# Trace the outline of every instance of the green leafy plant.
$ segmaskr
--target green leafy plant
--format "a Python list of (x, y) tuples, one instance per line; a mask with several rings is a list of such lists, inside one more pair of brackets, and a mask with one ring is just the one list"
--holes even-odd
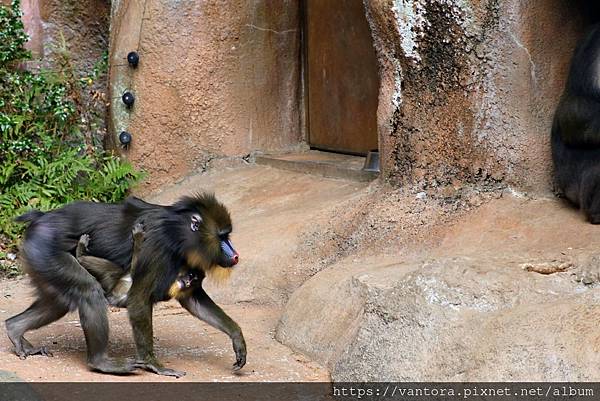
[(103, 56), (88, 75), (77, 74), (68, 59), (68, 51), (59, 52), (56, 70), (29, 71), (23, 68), (23, 62), (31, 58), (30, 53), (23, 47), (27, 40), (21, 19), (19, 0), (13, 0), (10, 6), (0, 5), (0, 251), (13, 248), (22, 228), (13, 222), (14, 217), (31, 208), (46, 210), (58, 207), (74, 200), (88, 200), (112, 202), (121, 200), (142, 175), (128, 163), (89, 140), (92, 136), (90, 132), (98, 125), (89, 124), (96, 116), (90, 116), (90, 107), (83, 99), (82, 93), (107, 70), (107, 55)]
[(23, 22), (20, 17), (20, 1), (13, 1), (10, 7), (6, 6), (0, 6), (0, 27), (3, 27), (0, 31), (0, 63), (5, 64), (9, 63), (30, 57), (30, 53), (24, 48), (24, 44), (28, 41), (28, 37), (24, 30)]

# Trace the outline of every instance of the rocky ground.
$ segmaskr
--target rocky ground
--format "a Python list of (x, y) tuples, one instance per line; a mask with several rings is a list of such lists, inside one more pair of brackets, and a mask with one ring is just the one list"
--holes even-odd
[[(597, 227), (586, 223), (581, 215), (556, 199), (525, 199), (506, 194), (463, 216), (447, 226), (439, 242), (428, 250), (404, 255), (384, 254), (368, 258), (351, 257), (341, 260), (312, 278), (292, 295), (277, 330), (277, 339), (329, 366), (334, 381), (370, 380), (499, 381), (505, 380), (528, 381), (597, 381), (600, 376), (599, 332), (600, 300), (598, 251), (600, 244)], [(308, 316), (306, 310), (315, 311)]]
[[(228, 372), (234, 357), (227, 338), (187, 315), (174, 303), (163, 304), (155, 313), (158, 353), (169, 366), (189, 372), (183, 380), (319, 381), (326, 380), (358, 380), (598, 380), (600, 372), (598, 317), (600, 313), (598, 228), (585, 222), (582, 215), (554, 197), (532, 197), (497, 188), (451, 188), (429, 192), (411, 188), (394, 189), (379, 183), (368, 184), (322, 178), (260, 166), (249, 166), (191, 177), (153, 196), (156, 202), (170, 203), (181, 195), (204, 189), (214, 190), (230, 208), (234, 222), (233, 240), (243, 259), (227, 286), (208, 285), (208, 290), (243, 327), (249, 346), (249, 363), (239, 377)], [(30, 340), (53, 348), (55, 359), (36, 357), (21, 361), (11, 354), (8, 339), (0, 336), (0, 367), (26, 380), (174, 380), (143, 373), (121, 379), (90, 373), (84, 367), (84, 341), (75, 315), (71, 315), (30, 335)], [(28, 303), (25, 278), (0, 283), (0, 320), (23, 309)], [(111, 351), (117, 355), (132, 355), (133, 345), (125, 311), (111, 311)]]

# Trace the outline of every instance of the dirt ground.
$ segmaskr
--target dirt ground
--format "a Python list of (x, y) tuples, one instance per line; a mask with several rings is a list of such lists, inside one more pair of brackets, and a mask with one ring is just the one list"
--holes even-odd
[[(598, 246), (597, 227), (586, 223), (582, 215), (564, 203), (550, 196), (534, 199), (509, 190), (472, 188), (450, 188), (446, 191), (388, 187), (379, 183), (372, 184), (324, 178), (259, 166), (249, 165), (191, 177), (149, 198), (158, 203), (171, 203), (182, 195), (205, 189), (215, 191), (220, 199), (230, 208), (234, 223), (233, 240), (243, 259), (226, 286), (207, 285), (207, 291), (243, 328), (248, 346), (248, 363), (238, 376), (229, 371), (235, 357), (227, 337), (190, 316), (174, 302), (158, 305), (154, 314), (156, 352), (166, 366), (188, 372), (180, 381), (327, 381), (331, 376), (326, 368), (276, 341), (275, 329), (290, 295), (310, 278), (327, 269), (334, 270), (348, 261), (353, 265), (394, 265), (406, 260), (459, 256), (509, 260), (511, 266), (527, 262), (544, 263), (555, 261), (577, 261), (594, 253)], [(32, 343), (47, 346), (55, 355), (53, 359), (37, 356), (21, 361), (11, 351), (11, 344), (0, 329), (0, 380), (15, 377), (28, 381), (171, 381), (176, 380), (142, 372), (123, 377), (108, 376), (89, 372), (85, 366), (85, 343), (76, 314), (71, 314), (57, 322), (27, 335)], [(31, 299), (26, 278), (0, 280), (0, 321), (27, 308)], [(134, 356), (134, 346), (126, 310), (110, 310), (109, 317), (111, 325), (110, 354), (116, 356)], [(574, 270), (559, 274), (573, 278)], [(600, 280), (600, 270), (594, 280)]]
[[(188, 372), (180, 381), (328, 381), (328, 372), (320, 366), (293, 352), (273, 339), (273, 330), (280, 313), (277, 308), (247, 304), (225, 305), (224, 309), (243, 327), (248, 347), (248, 363), (239, 374), (233, 374), (230, 369), (235, 359), (230, 340), (223, 334), (192, 317), (175, 302), (159, 304), (154, 313), (155, 350), (158, 356), (166, 366)], [(23, 361), (12, 353), (12, 346), (3, 332), (0, 338), (0, 370), (7, 371), (26, 381), (172, 381), (176, 380), (141, 371), (129, 376), (109, 376), (88, 371), (85, 366), (85, 342), (76, 313), (71, 313), (59, 321), (27, 335), (32, 343), (47, 346), (53, 353), (55, 357), (32, 356)], [(4, 320), (21, 311), (31, 302), (31, 297), (23, 297), (30, 292), (27, 278), (0, 281), (0, 320)], [(126, 310), (113, 308), (109, 313), (111, 332), (109, 349), (112, 356), (134, 356), (134, 345)]]
[[(207, 285), (207, 290), (243, 329), (248, 348), (248, 362), (239, 375), (232, 374), (230, 368), (234, 361), (234, 354), (228, 337), (192, 317), (175, 302), (158, 305), (154, 312), (155, 346), (158, 355), (166, 366), (188, 372), (180, 381), (328, 381), (329, 377), (327, 370), (274, 340), (274, 331), (284, 303), (283, 289), (288, 281), (286, 274), (278, 269), (283, 260), (289, 259), (302, 241), (299, 234), (320, 219), (313, 216), (328, 215), (324, 211), (360, 193), (367, 186), (350, 181), (330, 179), (283, 171), (261, 166), (248, 166), (241, 168), (224, 168), (218, 173), (203, 174), (186, 179), (149, 198), (158, 203), (171, 203), (181, 196), (204, 190), (214, 191), (230, 209), (234, 223), (233, 242), (242, 257), (228, 285)], [(70, 314), (59, 321), (27, 335), (32, 343), (47, 346), (54, 354), (54, 358), (35, 356), (21, 362), (12, 352), (12, 346), (5, 335), (3, 325), (0, 331), (0, 371), (5, 371), (0, 377), (10, 378), (12, 374), (26, 381), (170, 381), (175, 380), (143, 372), (131, 376), (117, 377), (89, 372), (85, 366), (85, 342), (76, 314)], [(0, 280), (0, 321), (26, 309), (31, 300), (27, 278)], [(109, 311), (110, 327), (110, 354), (116, 356), (134, 356), (134, 345), (125, 309)]]

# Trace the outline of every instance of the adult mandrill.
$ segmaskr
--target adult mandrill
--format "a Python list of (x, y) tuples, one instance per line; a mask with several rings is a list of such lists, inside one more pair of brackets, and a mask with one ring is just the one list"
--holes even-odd
[(551, 137), (552, 154), (554, 163), (556, 185), (568, 200), (581, 208), (590, 222), (594, 224), (600, 224), (600, 25), (595, 25), (578, 46), (573, 57), (565, 89), (555, 114)]
[[(232, 227), (228, 210), (210, 194), (200, 194), (192, 197), (185, 197), (171, 206), (158, 206), (132, 197), (121, 204), (78, 202), (47, 213), (36, 211), (30, 212), (17, 219), (29, 223), (22, 246), (22, 252), (25, 268), (37, 289), (37, 300), (25, 311), (6, 321), (7, 333), (19, 356), (24, 357), (34, 354), (48, 354), (45, 348), (34, 348), (23, 336), (25, 332), (41, 327), (59, 319), (69, 311), (78, 309), (87, 345), (87, 359), (90, 369), (105, 373), (122, 374), (141, 368), (163, 375), (179, 377), (186, 373), (162, 367), (153, 352), (152, 315), (153, 304), (175, 297), (190, 313), (230, 336), (236, 356), (234, 370), (242, 369), (246, 360), (246, 346), (240, 327), (214, 303), (202, 288), (202, 279), (220, 269), (228, 269), (237, 264), (239, 256), (232, 246), (229, 237)], [(105, 290), (115, 286), (120, 277), (113, 275), (114, 284), (103, 282), (104, 290), (96, 277), (88, 272), (74, 256), (82, 235), (88, 234), (87, 253), (95, 257), (108, 260), (110, 266), (121, 266), (125, 276), (131, 263), (133, 243), (132, 229), (143, 222), (143, 241), (137, 253), (131, 285), (126, 302), (137, 350), (136, 361), (120, 361), (107, 357), (108, 329)], [(181, 277), (190, 274), (196, 278), (180, 291), (173, 291)]]

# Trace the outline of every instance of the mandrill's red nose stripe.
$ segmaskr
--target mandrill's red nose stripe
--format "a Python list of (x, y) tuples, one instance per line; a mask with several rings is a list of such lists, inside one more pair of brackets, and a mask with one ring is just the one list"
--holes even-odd
[(232, 259), (234, 265), (238, 263), (239, 261), (239, 255), (237, 254), (235, 254)]

